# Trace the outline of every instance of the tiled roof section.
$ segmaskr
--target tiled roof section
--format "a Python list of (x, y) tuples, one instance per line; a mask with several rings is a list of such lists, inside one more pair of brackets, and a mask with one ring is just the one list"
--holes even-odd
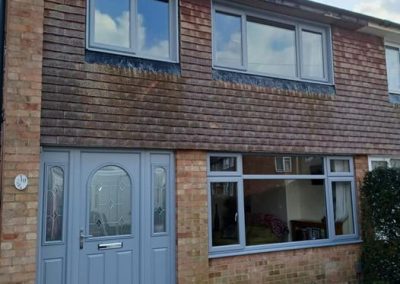
[(388, 100), (383, 39), (335, 27), (332, 29), (336, 95), (309, 94), (298, 90), (286, 90), (270, 87), (213, 79), (211, 45), (211, 1), (197, 0), (180, 0), (180, 74), (165, 72), (152, 72), (138, 68), (125, 68), (112, 65), (85, 62), (85, 0), (66, 1), (48, 0), (45, 4), (45, 27), (43, 86), (42, 126), (42, 145), (62, 146), (185, 149), (202, 149), (218, 151), (255, 151), (289, 153), (365, 154), (400, 154), (400, 110)]

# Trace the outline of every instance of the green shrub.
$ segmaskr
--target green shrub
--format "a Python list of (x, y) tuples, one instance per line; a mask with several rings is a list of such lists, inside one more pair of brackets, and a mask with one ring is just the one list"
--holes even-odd
[(366, 174), (362, 188), (362, 198), (361, 202), (362, 214), (363, 247), (362, 252), (362, 261), (364, 276), (364, 282), (369, 283), (400, 283), (400, 169), (389, 169), (379, 168)]

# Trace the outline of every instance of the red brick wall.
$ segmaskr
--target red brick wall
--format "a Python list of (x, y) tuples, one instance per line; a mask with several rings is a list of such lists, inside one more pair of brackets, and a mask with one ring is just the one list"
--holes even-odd
[[(1, 169), (2, 181), (1, 188), (0, 283), (34, 283), (36, 267), (37, 223), (40, 146), (40, 123), (42, 68), (43, 20), (43, 1), (19, 0), (21, 1), (7, 1), (6, 43), (3, 102), (4, 112), (4, 121), (1, 127), (2, 162)], [(18, 173), (28, 175), (29, 181), (28, 189), (19, 193), (14, 187), (14, 179)]]
[(388, 102), (383, 41), (379, 38), (336, 27), (332, 28), (336, 95), (332, 96), (306, 93), (293, 90), (287, 91), (271, 88), (212, 80), (211, 27), (211, 0), (180, 0), (180, 57), (181, 75), (173, 75), (85, 62), (85, 0), (67, 1), (45, 0), (44, 82), (42, 124), (42, 144), (49, 145), (186, 149), (194, 149), (244, 152), (251, 151), (291, 153), (370, 154), (400, 154), (400, 129), (392, 126), (400, 124), (399, 109)]
[(347, 245), (343, 246), (306, 249), (240, 256), (214, 259), (210, 259), (210, 269), (209, 271), (210, 283), (316, 283), (357, 283), (356, 263), (359, 257), (359, 246), (355, 245)]
[(177, 254), (177, 279), (179, 283), (208, 283), (208, 232), (207, 187), (206, 164), (206, 152), (196, 151), (177, 151), (176, 156), (176, 210), (177, 214), (176, 218)]

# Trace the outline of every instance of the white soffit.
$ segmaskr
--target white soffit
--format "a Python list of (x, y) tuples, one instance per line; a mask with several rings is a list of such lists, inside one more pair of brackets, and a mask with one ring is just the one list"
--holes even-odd
[(400, 29), (399, 29), (392, 27), (387, 27), (379, 25), (369, 22), (368, 25), (358, 30), (358, 31), (374, 35), (379, 36), (383, 38), (387, 41), (391, 41), (400, 42)]

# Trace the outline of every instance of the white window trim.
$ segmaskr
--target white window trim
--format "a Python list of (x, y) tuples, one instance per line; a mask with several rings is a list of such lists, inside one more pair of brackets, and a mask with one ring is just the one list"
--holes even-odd
[(136, 51), (137, 38), (138, 32), (131, 29), (136, 29), (137, 25), (137, 0), (130, 0), (130, 22), (131, 46), (130, 48), (126, 48), (104, 44), (94, 43), (94, 0), (86, 0), (86, 48), (87, 50), (103, 52), (113, 54), (147, 59), (175, 63), (179, 63), (179, 43), (178, 36), (179, 32), (178, 25), (178, 0), (170, 0), (169, 7), (169, 35), (170, 53), (168, 58), (158, 57), (140, 53)]
[[(391, 42), (389, 41), (385, 41), (385, 46), (384, 44), (385, 50), (385, 56), (386, 54), (386, 48), (390, 48), (397, 49), (398, 51), (399, 62), (398, 62), (400, 67), (400, 44), (398, 43)], [(390, 94), (395, 94), (400, 95), (400, 87), (399, 85), (399, 89), (390, 89), (389, 86), (389, 77), (387, 77), (388, 86), (388, 90)], [(389, 62), (385, 61), (386, 63), (386, 67), (387, 75), (389, 72), (388, 67), (388, 63)], [(384, 59), (386, 60), (386, 58)]]
[[(261, 13), (251, 8), (229, 3), (224, 1), (219, 1), (212, 4), (212, 54), (213, 68), (215, 69), (255, 75), (272, 77), (276, 78), (329, 85), (334, 85), (333, 59), (333, 52), (331, 31), (330, 26), (305, 20), (295, 18), (270, 12), (265, 12)], [(296, 64), (296, 76), (294, 77), (261, 72), (248, 71), (247, 36), (247, 24), (246, 17), (248, 16), (263, 19), (283, 24), (295, 26)], [(241, 22), (242, 50), (241, 54), (242, 58), (242, 65), (229, 65), (218, 64), (216, 58), (215, 33), (215, 17), (217, 12), (227, 13), (241, 17)], [(314, 78), (301, 75), (303, 69), (301, 51), (301, 31), (303, 30), (314, 32), (322, 34), (323, 48), (324, 78)]]
[(391, 161), (393, 159), (400, 159), (400, 156), (369, 156), (368, 159), (368, 167), (369, 171), (371, 171), (373, 170), (372, 166), (372, 162), (383, 162), (381, 161), (387, 162), (388, 166), (388, 168), (392, 168)]
[[(209, 258), (214, 258), (249, 254), (276, 251), (310, 248), (355, 243), (361, 242), (359, 233), (358, 214), (358, 204), (355, 185), (355, 175), (353, 158), (340, 156), (330, 157), (327, 156), (323, 158), (324, 175), (244, 175), (241, 163), (243, 159), (241, 154), (226, 154), (210, 153), (207, 160), (208, 187), (208, 217), (209, 239)], [(244, 199), (244, 191), (243, 180), (246, 179), (320, 179), (324, 180), (326, 209), (328, 211), (326, 216), (327, 220), (328, 238), (326, 239), (291, 242), (260, 245), (246, 246), (245, 242)], [(238, 212), (239, 243), (235, 245), (217, 246), (212, 246), (211, 184), (213, 182), (237, 182)], [(332, 182), (347, 181), (351, 182), (351, 190), (354, 233), (346, 235), (336, 235), (334, 232), (334, 214), (332, 190)], [(237, 168), (241, 172), (234, 172), (230, 175), (224, 172), (224, 176), (217, 176), (212, 172), (209, 171), (209, 156), (223, 156), (239, 156)], [(351, 173), (330, 173), (330, 159), (349, 160)]]

